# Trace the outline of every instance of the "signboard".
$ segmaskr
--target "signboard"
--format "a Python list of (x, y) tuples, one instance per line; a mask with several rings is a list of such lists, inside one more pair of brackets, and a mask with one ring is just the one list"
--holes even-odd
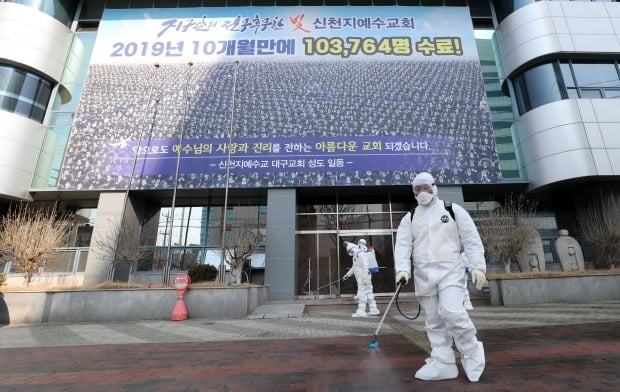
[(86, 81), (61, 172), (59, 189), (142, 189), (252, 187), (409, 184), (417, 171), (430, 171), (440, 184), (501, 182), (498, 157), (468, 8), (462, 7), (231, 7), (213, 8), (106, 10), (101, 22)]
[(174, 277), (173, 283), (178, 297), (182, 297), (188, 288), (188, 287), (191, 282), (189, 275), (183, 274), (179, 274)]

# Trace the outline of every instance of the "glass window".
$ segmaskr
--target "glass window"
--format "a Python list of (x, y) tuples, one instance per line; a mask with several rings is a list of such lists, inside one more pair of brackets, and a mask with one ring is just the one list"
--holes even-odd
[(602, 90), (600, 89), (580, 89), (581, 93), (581, 98), (603, 98)]
[(424, 6), (442, 6), (443, 4), (443, 0), (421, 0), (421, 5)]
[(490, 5), (488, 1), (473, 1), (469, 0), (469, 7), (472, 18), (491, 18), (492, 14), (491, 13)]
[(549, 63), (550, 64), (544, 64), (525, 72), (524, 79), (531, 106), (534, 108), (550, 102), (556, 101), (561, 99), (561, 96), (556, 77), (553, 64)]
[(18, 114), (39, 122), (43, 122), (45, 114), (50, 98), (53, 85), (51, 82), (33, 73), (27, 71), (4, 65), (0, 65), (0, 109)]
[(113, 9), (125, 9), (129, 8), (129, 0), (107, 0), (106, 7), (106, 8)]
[[(94, 44), (96, 33), (92, 32), (81, 32), (76, 34), (83, 44), (85, 49), (84, 60), (78, 72), (77, 83), (65, 86), (72, 91), (72, 99), (68, 102), (63, 104), (59, 94), (55, 97), (49, 122), (50, 126), (47, 131), (45, 146), (51, 149), (48, 153), (54, 153), (52, 160), (48, 161), (46, 156), (41, 156), (40, 161), (37, 166), (36, 173), (32, 186), (37, 187), (54, 187), (57, 185), (59, 173), (73, 121), (74, 116), (83, 88), (83, 81), (88, 69), (88, 60), (92, 51)], [(41, 91), (39, 91), (37, 100), (41, 102)], [(44, 109), (40, 104), (36, 106)]]
[(7, 96), (2, 97), (1, 95), (0, 98), (0, 109), (2, 109), (10, 112), (14, 112), (17, 105), (18, 100), (15, 98)]
[(132, 0), (130, 6), (130, 8), (152, 8), (153, 6), (153, 0)]
[[(196, 206), (194, 207), (175, 207), (174, 212), (174, 225), (170, 227), (172, 214), (171, 208), (162, 208), (159, 215), (156, 246), (167, 246), (170, 239), (172, 246), (207, 246), (220, 247), (222, 235), (222, 206)], [(264, 244), (264, 240), (266, 219), (260, 220), (260, 211), (264, 206), (235, 206), (227, 209), (225, 231), (230, 232), (237, 227), (251, 230), (256, 234), (259, 246)]]
[(346, 230), (359, 229), (361, 230), (384, 229), (391, 229), (390, 213), (386, 213), (384, 214), (339, 214), (339, 230)]
[(565, 94), (559, 85), (559, 68), (556, 73), (556, 63), (546, 63), (528, 70), (515, 78), (513, 82), (513, 86), (515, 90), (516, 99), (520, 114), (524, 113), (539, 106), (565, 98)]
[(620, 98), (620, 89), (606, 89), (604, 90), (605, 94), (605, 97), (608, 98)]
[[(586, 98), (598, 99), (607, 98), (617, 98), (620, 91), (620, 75), (617, 62), (609, 60), (592, 61), (578, 60), (561, 60), (561, 63), (550, 63), (555, 66), (559, 65), (556, 75), (560, 74), (561, 78), (557, 77), (559, 91), (564, 97), (569, 99)], [(535, 83), (545, 83), (545, 71), (541, 72), (542, 65), (526, 71), (513, 79), (513, 85), (518, 106), (521, 114), (545, 103), (545, 99), (553, 99), (552, 95), (544, 93), (544, 85)]]
[(47, 273), (62, 272), (69, 272), (73, 271), (73, 266), (74, 264), (76, 251), (58, 251), (51, 253), (49, 257), (44, 265), (43, 271)]
[(265, 251), (263, 250), (258, 250), (250, 256), (250, 263), (252, 268), (265, 268)]
[(52, 127), (47, 130), (44, 143), (42, 147), (42, 153), (39, 158), (36, 169), (36, 174), (33, 180), (32, 186), (37, 188), (54, 187), (57, 185), (61, 166), (65, 151), (70, 129), (69, 125), (64, 127)]
[(38, 79), (30, 75), (25, 75), (21, 88), (20, 95), (24, 96), (37, 97), (39, 89)]
[(304, 214), (298, 216), (297, 220), (297, 224), (298, 230), (337, 230), (337, 214), (310, 214), (306, 215)]
[(353, 204), (350, 199), (346, 204), (339, 204), (338, 208), (338, 212), (342, 214), (343, 213), (374, 213), (389, 212), (389, 203), (382, 204), (378, 203), (374, 204), (368, 203), (369, 204), (363, 203)]
[[(495, 0), (493, 3), (498, 23), (500, 22), (509, 15), (518, 9), (531, 3), (539, 0)], [(483, 3), (481, 2), (473, 2), (476, 3)], [(488, 3), (489, 2), (483, 2)]]
[(76, 272), (84, 272), (86, 267), (86, 263), (88, 258), (88, 250), (81, 250), (79, 256), (78, 264)]
[(202, 5), (202, 0), (179, 0), (179, 6), (180, 8), (189, 7), (201, 7)]
[(99, 20), (102, 16), (105, 5), (105, 0), (91, 0), (87, 1), (84, 1), (79, 17), (79, 20), (85, 21), (86, 20)]
[(4, 90), (8, 93), (15, 95), (19, 95), (20, 91), (25, 79), (25, 73), (19, 71), (8, 67), (1, 67), (6, 69), (5, 74), (7, 78), (5, 84)]
[(177, 0), (155, 0), (154, 2), (154, 6), (157, 8), (176, 8), (177, 6)]
[(560, 65), (561, 75), (562, 73), (564, 83), (567, 88), (576, 87), (573, 77), (571, 69), (570, 64), (566, 63), (561, 63)]
[(397, 213), (410, 211), (414, 203), (413, 200), (413, 193), (411, 197), (412, 200), (409, 202), (393, 202), (392, 205), (392, 213)]
[(519, 113), (522, 114), (526, 113), (527, 111), (531, 109), (531, 105), (529, 104), (529, 100), (523, 74), (519, 74), (512, 80), (514, 90), (515, 98)]
[(572, 65), (578, 87), (620, 87), (620, 79), (614, 63), (580, 63), (574, 62)]
[(576, 88), (568, 88), (567, 90), (568, 98), (570, 99), (574, 99), (579, 98), (578, 92)]
[(467, 1), (465, 0), (445, 0), (444, 4), (447, 6), (465, 6), (467, 5)]

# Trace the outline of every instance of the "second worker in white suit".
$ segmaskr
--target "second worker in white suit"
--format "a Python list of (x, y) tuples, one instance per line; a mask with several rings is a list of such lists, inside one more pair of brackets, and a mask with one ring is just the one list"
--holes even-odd
[[(366, 249), (366, 244), (365, 240), (360, 240), (360, 246), (347, 242), (345, 244), (347, 252), (353, 259), (352, 268), (343, 276), (343, 280), (345, 280), (354, 274), (357, 285), (357, 293), (356, 297), (358, 302), (358, 307), (355, 313), (352, 314), (352, 317), (367, 317), (367, 315), (378, 315), (380, 312), (377, 307), (374, 297), (372, 282), (367, 258), (365, 254)], [(368, 313), (365, 311), (368, 304)]]
[(407, 282), (411, 275), (411, 262), (413, 258), (413, 273), (415, 294), (426, 315), (425, 327), (432, 351), (424, 366), (416, 372), (415, 377), (424, 380), (439, 380), (456, 378), (458, 374), (454, 352), (452, 348), (453, 340), (461, 356), (461, 362), (466, 375), (471, 382), (477, 382), (485, 368), (485, 357), (482, 343), (477, 340), (475, 327), (463, 305), (467, 279), (465, 262), (461, 254), (462, 248), (472, 268), (472, 280), (480, 291), (486, 283), (485, 273), (486, 269), (483, 246), (475, 224), (468, 213), (459, 205), (451, 204), (454, 219), (442, 200), (438, 199), (433, 177), (429, 173), (423, 172), (415, 177), (412, 183), (415, 197), (418, 203), (412, 216), (408, 213), (402, 219), (398, 228), (394, 254), (395, 260), (396, 282), (403, 280)]

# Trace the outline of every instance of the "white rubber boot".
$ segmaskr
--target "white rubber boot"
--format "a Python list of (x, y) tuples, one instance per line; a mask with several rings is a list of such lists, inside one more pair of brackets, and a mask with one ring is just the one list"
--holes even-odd
[(415, 373), (415, 378), (423, 380), (440, 380), (453, 379), (458, 376), (458, 369), (455, 363), (454, 353), (451, 348), (442, 348), (440, 349), (433, 349), (431, 357), (426, 359), (426, 364)]
[(377, 308), (375, 300), (371, 302), (369, 302), (369, 308), (368, 315), (379, 315), (380, 313), (379, 309)]
[(469, 355), (463, 354), (461, 361), (464, 370), (470, 382), (478, 382), (480, 377), (484, 371), (485, 365), (485, 355), (483, 346), (482, 342), (477, 342), (477, 349), (475, 353)]
[(367, 317), (367, 313), (365, 312), (366, 304), (359, 304), (356, 312), (352, 314), (352, 317), (356, 318), (361, 317)]

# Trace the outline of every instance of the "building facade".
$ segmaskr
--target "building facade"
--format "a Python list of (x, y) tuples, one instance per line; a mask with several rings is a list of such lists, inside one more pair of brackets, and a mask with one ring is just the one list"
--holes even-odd
[(70, 278), (86, 284), (128, 279), (129, 270), (116, 262), (124, 247), (140, 246), (141, 256), (131, 269), (132, 280), (158, 283), (198, 262), (222, 266), (221, 248), (240, 232), (252, 232), (259, 243), (246, 278), (269, 285), (269, 299), (354, 294), (354, 283), (338, 281), (351, 263), (341, 243), (364, 238), (375, 248), (381, 269), (375, 280), (375, 292), (394, 291), (392, 253), (394, 237), (400, 219), (414, 204), (409, 183), (417, 171), (428, 170), (436, 177), (442, 198), (463, 204), (474, 217), (483, 215), (507, 195), (521, 192), (542, 203), (534, 223), (544, 241), (546, 263), (557, 263), (552, 244), (559, 228), (578, 234), (575, 212), (601, 194), (617, 190), (620, 171), (620, 112), (616, 98), (620, 96), (620, 4), (611, 1), (323, 0), (248, 1), (166, 0), (0, 1), (0, 192), (4, 209), (17, 200), (43, 205), (53, 203), (80, 216), (74, 244), (44, 269), (58, 282)]

